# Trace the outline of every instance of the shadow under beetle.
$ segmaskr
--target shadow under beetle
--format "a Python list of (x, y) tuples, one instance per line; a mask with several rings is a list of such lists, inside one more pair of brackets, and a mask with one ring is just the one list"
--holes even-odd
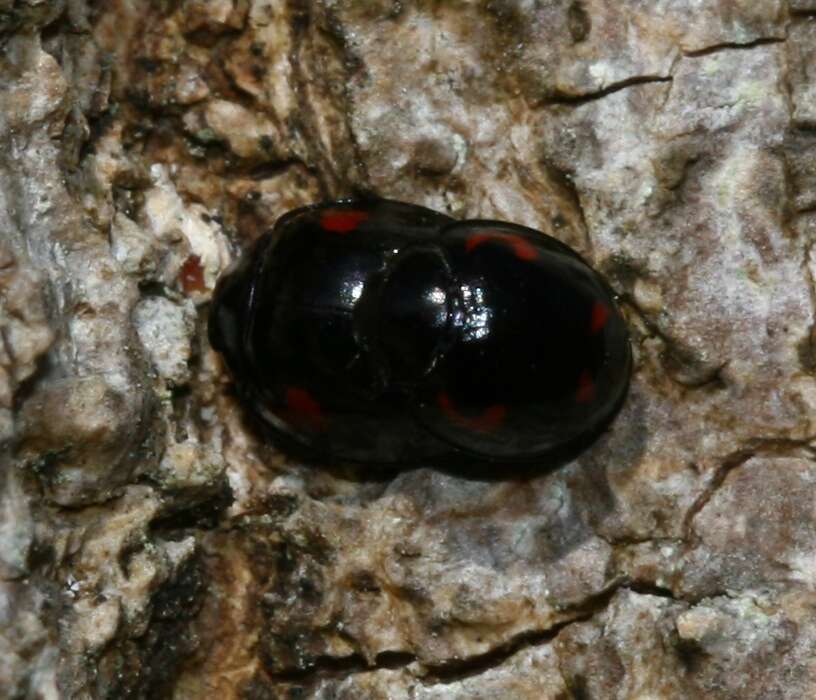
[(422, 207), (380, 199), (316, 204), (286, 213), (218, 283), (210, 312), (209, 335), (212, 346), (223, 355), (241, 397), (270, 430), (274, 441), (320, 459), (383, 464), (536, 462), (563, 449), (579, 450), (591, 443), (619, 411), (628, 387), (632, 362), (627, 328), (607, 283), (571, 248), (544, 233), (513, 224), (486, 220), (458, 221)]

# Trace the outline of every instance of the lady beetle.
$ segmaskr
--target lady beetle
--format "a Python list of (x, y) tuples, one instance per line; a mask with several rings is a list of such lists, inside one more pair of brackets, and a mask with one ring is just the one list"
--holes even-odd
[(210, 311), (209, 335), (212, 346), (223, 355), (241, 396), (270, 429), (274, 440), (320, 458), (372, 463), (410, 463), (458, 460), (489, 462), (534, 462), (570, 446), (587, 446), (615, 416), (625, 396), (631, 373), (631, 356), (627, 328), (608, 285), (575, 251), (550, 236), (522, 226), (490, 220), (458, 221), (418, 206), (387, 200), (322, 203), (288, 212), (219, 282)]

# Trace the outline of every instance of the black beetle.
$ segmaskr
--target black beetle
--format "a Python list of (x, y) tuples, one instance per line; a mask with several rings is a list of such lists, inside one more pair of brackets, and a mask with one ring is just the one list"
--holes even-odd
[(566, 447), (588, 445), (617, 413), (628, 388), (632, 362), (627, 328), (608, 285), (576, 252), (554, 238), (522, 226), (487, 220), (458, 221), (418, 206), (382, 199), (336, 202), (305, 207), (285, 214), (218, 283), (210, 312), (209, 333), (212, 346), (223, 355), (240, 394), (280, 441), (321, 459), (390, 464), (459, 460), (478, 462), (533, 462)]

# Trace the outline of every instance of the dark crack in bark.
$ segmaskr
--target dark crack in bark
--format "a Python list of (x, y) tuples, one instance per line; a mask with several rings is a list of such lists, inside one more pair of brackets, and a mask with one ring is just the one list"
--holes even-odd
[(730, 473), (743, 465), (754, 457), (762, 455), (773, 455), (778, 456), (787, 455), (796, 450), (804, 451), (808, 459), (816, 459), (816, 449), (811, 444), (816, 436), (808, 436), (800, 439), (780, 438), (757, 438), (747, 442), (744, 447), (731, 453), (724, 458), (703, 491), (695, 500), (686, 513), (683, 520), (683, 539), (689, 549), (694, 547), (699, 539), (693, 529), (693, 521), (696, 516), (710, 501), (723, 484)]
[(704, 508), (724, 482), (729, 473), (745, 463), (755, 455), (754, 451), (747, 449), (743, 449), (735, 452), (725, 458), (715, 472), (709, 482), (701, 493), (690, 506), (683, 520), (684, 541), (689, 549), (698, 539), (693, 530), (693, 521), (697, 514)]
[(438, 665), (426, 667), (428, 672), (421, 680), (426, 685), (449, 684), (459, 682), (482, 674), (505, 663), (519, 652), (546, 644), (554, 640), (564, 629), (573, 624), (587, 621), (605, 608), (611, 598), (618, 589), (614, 588), (600, 595), (602, 604), (597, 608), (556, 624), (544, 630), (534, 630), (522, 633), (483, 654), (460, 660), (451, 660)]
[(306, 668), (292, 669), (266, 674), (268, 680), (274, 683), (287, 683), (312, 684), (319, 680), (334, 679), (341, 679), (361, 673), (383, 670), (398, 670), (408, 666), (416, 661), (416, 656), (410, 653), (389, 651), (378, 654), (373, 663), (369, 664), (361, 653), (355, 653), (344, 657), (318, 656)]
[(635, 546), (650, 543), (656, 543), (677, 544), (682, 543), (682, 539), (678, 537), (663, 536), (647, 537), (640, 537), (632, 535), (626, 535), (616, 538), (612, 537), (608, 537), (596, 532), (595, 535), (601, 539), (613, 548)]
[(725, 50), (749, 50), (757, 47), (774, 44), (784, 43), (787, 40), (783, 37), (763, 37), (744, 43), (736, 42), (725, 42), (698, 49), (682, 52), (685, 57), (693, 58), (705, 56)]
[(673, 590), (649, 581), (619, 576), (606, 587), (572, 608), (570, 616), (544, 629), (528, 630), (517, 634), (484, 653), (464, 658), (449, 659), (438, 664), (428, 665), (422, 664), (416, 655), (408, 652), (385, 652), (378, 654), (374, 662), (370, 664), (358, 653), (343, 657), (318, 657), (308, 668), (284, 671), (268, 675), (268, 680), (277, 683), (293, 683), (310, 687), (326, 679), (342, 680), (354, 675), (385, 670), (402, 670), (416, 664), (416, 674), (424, 685), (451, 684), (480, 675), (507, 662), (510, 658), (525, 650), (550, 643), (565, 629), (574, 624), (588, 621), (605, 610), (614, 596), (620, 591), (627, 590), (640, 595), (647, 595), (674, 600), (680, 600)]
[[(812, 372), (816, 369), (816, 319), (813, 319), (810, 325), (807, 337), (803, 338), (799, 347), (799, 361), (805, 371)], [(805, 246), (803, 260), (802, 264), (808, 284), (808, 289), (811, 302), (811, 309), (816, 312), (816, 279), (814, 275), (812, 263), (814, 243), (810, 243)]]
[(417, 656), (409, 652), (388, 651), (378, 654), (373, 663), (368, 663), (363, 655), (358, 653), (343, 657), (320, 656), (306, 668), (288, 670), (266, 675), (269, 681), (275, 683), (290, 683), (311, 687), (317, 683), (328, 679), (341, 680), (358, 674), (387, 670), (402, 670), (417, 663), (417, 675), (423, 684), (427, 685), (452, 683), (481, 674), (504, 663), (520, 651), (545, 644), (555, 639), (562, 630), (574, 623), (587, 621), (606, 608), (614, 594), (623, 587), (624, 579), (617, 579), (607, 587), (574, 608), (571, 616), (544, 629), (528, 630), (515, 635), (486, 652), (465, 658), (449, 659), (438, 664), (422, 665)]
[(635, 86), (654, 83), (669, 83), (673, 82), (673, 76), (635, 76), (612, 84), (601, 90), (595, 92), (575, 95), (557, 91), (544, 98), (541, 102), (543, 107), (560, 105), (569, 106), (577, 106), (606, 97), (621, 90)]

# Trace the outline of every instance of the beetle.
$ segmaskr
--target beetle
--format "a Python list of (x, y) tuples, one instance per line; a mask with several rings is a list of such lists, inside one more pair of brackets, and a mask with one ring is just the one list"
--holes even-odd
[(241, 398), (269, 429), (272, 440), (318, 459), (387, 464), (463, 461), (476, 463), (535, 462), (566, 448), (583, 449), (594, 440), (618, 412), (628, 389), (632, 364), (628, 330), (609, 285), (574, 250), (551, 236), (519, 225), (489, 220), (459, 221), (419, 206), (386, 199), (340, 200), (303, 207), (283, 215), (218, 282), (210, 310), (209, 336), (212, 347), (222, 354)]

